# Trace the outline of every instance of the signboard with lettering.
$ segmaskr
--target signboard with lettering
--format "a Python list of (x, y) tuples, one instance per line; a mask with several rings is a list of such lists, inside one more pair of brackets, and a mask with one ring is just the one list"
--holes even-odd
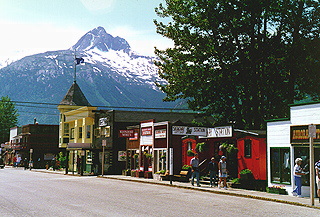
[(152, 135), (152, 127), (148, 127), (144, 128), (141, 128), (141, 135), (144, 136)]
[(208, 128), (207, 131), (207, 137), (214, 138), (228, 137), (232, 137), (232, 126), (221, 126), (223, 127)]
[(155, 136), (156, 140), (158, 138), (166, 138), (166, 129), (158, 129), (156, 130), (155, 131)]
[(172, 134), (175, 135), (187, 135), (202, 136), (206, 136), (207, 132), (207, 128), (203, 127), (196, 127), (178, 126), (172, 126)]
[(109, 117), (103, 117), (105, 118), (100, 118), (99, 121), (99, 125), (100, 127), (105, 126), (107, 126), (108, 125)]
[[(291, 126), (290, 130), (291, 132), (291, 136), (290, 136), (292, 145), (293, 144), (309, 144), (309, 125), (304, 125), (300, 126)], [(315, 135), (313, 135), (315, 144), (316, 143), (320, 143), (320, 125), (313, 125), (316, 127), (315, 131)]]
[(119, 130), (119, 137), (123, 137), (128, 138), (134, 137), (134, 130)]
[(133, 137), (131, 138), (128, 139), (130, 140), (138, 140), (138, 134), (139, 133), (135, 132)]

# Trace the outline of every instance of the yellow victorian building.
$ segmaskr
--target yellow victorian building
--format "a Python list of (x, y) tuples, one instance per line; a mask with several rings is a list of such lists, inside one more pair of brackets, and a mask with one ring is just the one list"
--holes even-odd
[(99, 151), (96, 157), (94, 155), (96, 154), (93, 148), (93, 143), (94, 115), (93, 111), (98, 108), (91, 106), (76, 82), (74, 82), (63, 99), (58, 106), (58, 110), (60, 111), (59, 138), (59, 148), (66, 150), (66, 153), (68, 161), (66, 172), (78, 173), (82, 175), (91, 174), (97, 174), (98, 166), (92, 158), (99, 158)]

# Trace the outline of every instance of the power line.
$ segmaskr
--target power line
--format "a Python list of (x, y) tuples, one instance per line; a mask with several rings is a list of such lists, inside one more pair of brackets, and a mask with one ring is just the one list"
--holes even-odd
[[(154, 107), (144, 107), (126, 106), (112, 106), (96, 105), (92, 105), (92, 107), (96, 107), (114, 109), (134, 109), (143, 110), (141, 109), (150, 110), (162, 110), (179, 111), (193, 111), (190, 109), (186, 109), (172, 108)], [(33, 102), (15, 101), (10, 101), (12, 102), (21, 104), (28, 104), (43, 105), (58, 106), (62, 104), (48, 103)], [(45, 107), (37, 107), (38, 108), (47, 108)], [(29, 106), (30, 107), (35, 107), (37, 106)], [(16, 105), (19, 106), (23, 106), (23, 105)], [(27, 108), (28, 106), (26, 105), (25, 105)], [(52, 109), (54, 108), (49, 108)]]

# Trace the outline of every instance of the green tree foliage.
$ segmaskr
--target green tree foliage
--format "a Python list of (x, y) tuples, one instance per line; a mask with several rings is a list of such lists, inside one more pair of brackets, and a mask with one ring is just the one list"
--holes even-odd
[(159, 34), (170, 39), (174, 42), (174, 46), (165, 50), (156, 49), (155, 53), (160, 59), (156, 64), (159, 68), (159, 75), (169, 83), (157, 85), (167, 94), (165, 101), (173, 101), (177, 99), (186, 99), (190, 108), (208, 115), (215, 117), (219, 124), (224, 124), (230, 120), (236, 121), (238, 127), (259, 129), (265, 127), (264, 120), (269, 119), (286, 117), (288, 113), (287, 105), (308, 98), (319, 100), (320, 91), (319, 85), (320, 53), (319, 44), (320, 12), (318, 0), (191, 0), (166, 0), (164, 5), (160, 4), (156, 12), (162, 21), (154, 21)]
[(8, 142), (9, 140), (10, 128), (11, 128), (17, 125), (18, 119), (17, 120), (18, 116), (17, 110), (15, 107), (15, 103), (11, 102), (10, 98), (7, 96), (2, 96), (0, 102), (0, 137), (1, 143)]

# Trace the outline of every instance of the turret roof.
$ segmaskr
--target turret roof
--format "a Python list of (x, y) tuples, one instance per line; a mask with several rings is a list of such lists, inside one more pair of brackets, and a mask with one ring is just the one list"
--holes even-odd
[(84, 95), (80, 88), (76, 82), (74, 82), (63, 99), (60, 103), (60, 105), (66, 105), (83, 106), (91, 106), (90, 104)]

